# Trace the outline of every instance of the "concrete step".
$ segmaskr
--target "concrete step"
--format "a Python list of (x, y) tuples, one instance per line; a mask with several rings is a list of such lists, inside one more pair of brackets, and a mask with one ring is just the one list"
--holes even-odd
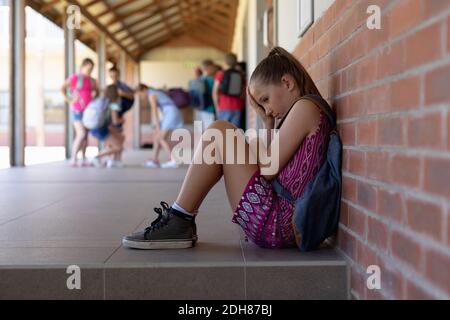
[[(69, 290), (67, 283), (75, 285), (73, 269), (68, 269), (68, 265), (5, 265), (0, 268), (0, 299), (174, 299), (179, 300), (208, 299), (253, 299), (257, 300), (264, 299), (272, 300), (285, 299), (348, 299), (348, 272), (346, 263), (333, 249), (326, 249), (312, 253), (303, 254), (289, 250), (268, 251), (249, 244), (243, 244), (244, 260), (214, 258), (221, 254), (214, 252), (227, 251), (230, 256), (233, 251), (240, 251), (233, 242), (219, 244), (199, 244), (196, 248), (182, 251), (158, 252), (130, 251), (121, 247), (109, 262), (101, 264), (80, 264), (80, 289)], [(132, 261), (119, 262), (133, 257)], [(199, 256), (212, 259), (200, 260)]]

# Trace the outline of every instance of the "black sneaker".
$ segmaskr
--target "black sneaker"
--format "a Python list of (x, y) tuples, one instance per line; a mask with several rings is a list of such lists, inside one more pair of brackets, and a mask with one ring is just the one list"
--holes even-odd
[(150, 250), (155, 249), (180, 249), (193, 247), (197, 241), (195, 218), (184, 214), (172, 208), (165, 202), (161, 202), (162, 209), (158, 207), (154, 209), (158, 216), (156, 220), (152, 222), (150, 226), (143, 231), (134, 234), (123, 238), (122, 242), (125, 247), (136, 249)]

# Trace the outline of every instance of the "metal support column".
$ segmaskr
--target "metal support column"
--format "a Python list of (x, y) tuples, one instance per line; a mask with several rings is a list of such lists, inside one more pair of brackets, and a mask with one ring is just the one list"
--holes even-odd
[[(66, 13), (64, 17), (63, 23), (64, 37), (64, 54), (65, 76), (66, 80), (70, 76), (75, 73), (75, 31), (73, 27), (68, 24), (70, 16)], [(74, 132), (72, 114), (70, 111), (70, 106), (66, 103), (65, 114), (65, 155), (67, 159), (71, 158), (72, 146), (74, 138)]]
[(26, 121), (25, 112), (26, 112), (25, 77), (25, 10), (26, 0), (16, 0), (10, 2), (10, 51), (11, 63), (10, 86), (10, 119), (9, 123), (10, 129), (10, 138), (9, 142), (10, 154), (10, 163), (11, 167), (20, 166), (25, 166)]
[[(141, 109), (139, 96), (137, 91), (135, 97), (134, 113), (133, 117), (134, 125), (134, 134), (133, 145), (134, 149), (139, 150), (141, 147)], [(134, 86), (137, 87), (140, 83), (141, 79), (140, 68), (140, 64), (136, 63), (133, 68)]]
[(105, 89), (106, 85), (106, 38), (104, 33), (100, 33), (97, 44), (98, 67), (98, 81), (100, 92)]

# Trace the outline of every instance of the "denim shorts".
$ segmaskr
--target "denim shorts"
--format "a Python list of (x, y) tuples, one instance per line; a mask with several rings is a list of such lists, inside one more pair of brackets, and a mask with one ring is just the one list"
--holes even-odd
[(241, 126), (241, 115), (242, 115), (241, 111), (235, 110), (219, 110), (218, 115), (218, 120), (228, 121), (229, 122), (236, 126), (238, 128), (242, 127)]
[(77, 111), (72, 110), (72, 114), (74, 122), (75, 121), (82, 121), (83, 116), (83, 112)]
[(101, 128), (97, 129), (94, 129), (90, 131), (91, 135), (100, 141), (105, 141), (109, 136), (109, 126), (107, 125)]

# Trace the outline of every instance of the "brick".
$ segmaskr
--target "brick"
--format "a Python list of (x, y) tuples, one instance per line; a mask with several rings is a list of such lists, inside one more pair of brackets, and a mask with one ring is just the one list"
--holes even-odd
[(426, 17), (431, 17), (443, 11), (448, 9), (450, 7), (450, 3), (448, 1), (436, 0), (425, 0), (427, 1), (422, 1), (424, 6), (424, 10)]
[(399, 41), (389, 46), (384, 48), (380, 52), (377, 57), (377, 79), (383, 79), (389, 76), (397, 74), (405, 70), (406, 68), (405, 50), (405, 45), (404, 41)]
[(441, 148), (442, 144), (441, 133), (441, 112), (433, 112), (435, 113), (430, 113), (419, 116), (413, 116), (408, 118), (408, 145), (412, 147), (433, 148)]
[(378, 265), (378, 257), (374, 250), (371, 249), (368, 245), (361, 241), (357, 240), (357, 261), (360, 266), (364, 269), (366, 269), (371, 265)]
[(450, 294), (450, 256), (444, 253), (433, 250), (426, 251), (426, 275), (435, 285), (449, 294)]
[(348, 226), (348, 215), (349, 207), (346, 203), (342, 201), (341, 203), (340, 218), (340, 223), (341, 223), (346, 226)]
[(366, 283), (366, 279), (365, 275), (364, 275), (352, 268), (350, 272), (350, 282), (352, 291), (357, 294), (357, 298), (361, 299), (365, 299), (366, 297), (366, 292), (367, 288)]
[(338, 245), (346, 254), (350, 259), (355, 260), (356, 258), (356, 238), (341, 228), (340, 228), (337, 235), (337, 241)]
[(390, 176), (390, 165), (389, 167), (390, 162), (389, 155), (384, 152), (367, 152), (366, 155), (366, 173), (367, 177), (374, 179), (388, 181)]
[(444, 196), (448, 198), (450, 197), (450, 186), (449, 188), (450, 180), (450, 163), (447, 159), (442, 159), (426, 158), (424, 168), (425, 173), (424, 186), (427, 191), (440, 195)]
[(406, 288), (406, 297), (404, 297), (408, 300), (435, 300), (436, 298), (435, 296), (429, 293), (422, 288), (410, 281), (407, 281)]
[(357, 71), (356, 81), (357, 87), (361, 87), (362, 86), (370, 83), (376, 80), (377, 76), (377, 58), (374, 54), (373, 56), (368, 57), (359, 62), (356, 67)]
[(450, 53), (450, 15), (449, 18), (447, 20), (447, 51), (446, 49), (447, 54)]
[(438, 68), (427, 73), (425, 77), (425, 102), (427, 105), (446, 102), (450, 102), (450, 90), (448, 90), (448, 85), (450, 82), (450, 65), (446, 65), (448, 66)]
[(383, 250), (387, 250), (388, 240), (388, 226), (384, 223), (369, 216), (368, 221), (368, 242), (374, 245)]
[(364, 90), (360, 92), (354, 93), (348, 96), (347, 106), (346, 111), (345, 117), (353, 117), (358, 116), (364, 114), (365, 110), (365, 95)]
[(447, 126), (446, 124), (447, 128), (447, 150), (450, 150), (450, 112), (447, 112)]
[(392, 10), (389, 18), (390, 30), (390, 37), (391, 39), (408, 30), (421, 21), (422, 17), (422, 1), (414, 0), (406, 0), (398, 3)]
[(356, 209), (356, 208), (349, 206), (348, 211), (348, 228), (353, 231), (360, 236), (360, 237), (365, 238), (366, 232), (366, 224), (367, 216), (363, 213)]
[(389, 85), (379, 85), (381, 86), (374, 87), (365, 91), (366, 98), (365, 96), (366, 107), (365, 114), (376, 114), (385, 112), (389, 111), (390, 97), (390, 92)]
[(362, 182), (358, 182), (357, 185), (357, 194), (358, 204), (369, 210), (370, 210), (374, 212), (376, 211), (377, 195), (377, 189), (374, 187), (366, 183)]
[(404, 208), (402, 196), (400, 193), (390, 192), (381, 188), (380, 188), (378, 192), (378, 207), (377, 205), (379, 215), (393, 219), (401, 223), (403, 220), (403, 216)]
[(343, 177), (343, 191), (342, 189), (343, 198), (354, 202), (356, 201), (356, 189), (357, 191), (356, 185), (356, 181), (353, 179), (347, 177)]
[(409, 265), (416, 270), (420, 270), (421, 248), (419, 244), (415, 240), (408, 237), (402, 234), (397, 231), (392, 231), (391, 240), (391, 246), (392, 254), (398, 259)]
[(399, 271), (390, 261), (380, 260), (379, 264), (381, 272), (381, 281), (382, 291), (387, 293), (391, 297), (395, 299), (403, 299), (403, 289), (405, 285), (405, 280), (401, 271)]
[(396, 111), (411, 108), (418, 107), (420, 102), (420, 77), (416, 76), (399, 80), (392, 83), (390, 93), (390, 111)]
[(355, 128), (355, 124), (353, 123), (343, 123), (339, 125), (340, 129), (340, 133), (342, 141), (342, 143), (346, 146), (351, 146), (355, 145), (356, 135)]
[(408, 226), (418, 233), (422, 233), (428, 236), (433, 238), (438, 241), (442, 241), (442, 231), (443, 217), (442, 208), (437, 205), (415, 199), (407, 199), (407, 212)]
[(366, 166), (365, 156), (364, 152), (354, 151), (349, 151), (349, 170), (352, 174), (357, 175), (364, 176), (366, 172), (365, 168)]
[(436, 23), (432, 25), (415, 33), (410, 36), (405, 40), (406, 58), (406, 67), (409, 69), (415, 68), (426, 63), (436, 60), (441, 57), (441, 43), (440, 38), (442, 23)]
[(349, 156), (350, 150), (346, 149), (343, 150), (342, 161), (342, 171), (344, 172), (348, 172), (349, 170)]
[(420, 173), (420, 161), (418, 158), (414, 157), (400, 155), (396, 155), (392, 157), (391, 168), (391, 182), (399, 184), (406, 185), (412, 187), (419, 187)]
[(400, 116), (396, 118), (385, 118), (379, 120), (378, 131), (378, 140), (380, 144), (387, 145), (394, 145), (398, 146), (404, 144), (403, 125), (403, 120)]

